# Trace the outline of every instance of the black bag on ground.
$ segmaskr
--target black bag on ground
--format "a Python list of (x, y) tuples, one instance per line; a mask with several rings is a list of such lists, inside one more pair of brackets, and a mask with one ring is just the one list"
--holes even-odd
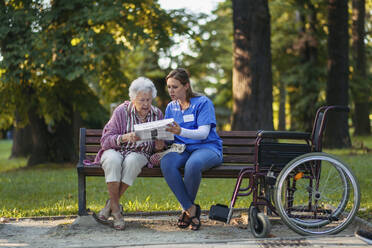
[(220, 204), (215, 204), (217, 205), (212, 205), (209, 212), (209, 218), (213, 220), (216, 220), (221, 221), (226, 223), (228, 218), (230, 208), (229, 210), (228, 206)]

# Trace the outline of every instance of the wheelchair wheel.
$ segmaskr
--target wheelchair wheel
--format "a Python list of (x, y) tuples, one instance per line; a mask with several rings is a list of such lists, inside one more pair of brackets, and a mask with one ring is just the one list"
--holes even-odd
[(274, 199), (276, 208), (283, 222), (296, 232), (303, 235), (335, 234), (343, 230), (353, 219), (359, 207), (360, 201), (360, 193), (359, 186), (355, 177), (347, 165), (333, 156), (323, 153), (308, 153), (292, 160), (285, 166), (278, 176), (275, 187)]
[(270, 222), (267, 216), (262, 213), (258, 212), (258, 209), (254, 206), (252, 205), (249, 209), (249, 223), (252, 234), (257, 238), (263, 238), (268, 237), (269, 233), (270, 233), (271, 227)]

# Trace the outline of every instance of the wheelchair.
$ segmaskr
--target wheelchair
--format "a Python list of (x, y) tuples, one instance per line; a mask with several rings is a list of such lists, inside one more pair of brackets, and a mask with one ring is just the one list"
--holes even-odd
[[(258, 131), (255, 146), (255, 160), (254, 167), (248, 167), (240, 171), (229, 207), (215, 204), (211, 209), (212, 215), (225, 215), (211, 219), (222, 220), (229, 223), (231, 219), (234, 206), (238, 197), (252, 195), (252, 200), (248, 212), (249, 224), (251, 231), (255, 237), (260, 238), (268, 237), (271, 225), (267, 215), (276, 215), (292, 230), (302, 235), (323, 235), (336, 234), (345, 229), (353, 220), (359, 208), (360, 202), (360, 194), (359, 185), (355, 176), (348, 165), (335, 156), (322, 152), (322, 137), (329, 111), (350, 111), (346, 106), (325, 106), (318, 109), (314, 121), (312, 133), (277, 131)], [(248, 179), (248, 186), (243, 187), (243, 183)]]

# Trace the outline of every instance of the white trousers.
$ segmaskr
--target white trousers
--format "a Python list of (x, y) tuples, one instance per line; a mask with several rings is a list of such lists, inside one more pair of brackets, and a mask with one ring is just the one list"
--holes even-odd
[(106, 183), (113, 182), (122, 182), (130, 186), (132, 185), (134, 181), (138, 176), (140, 174), (141, 170), (148, 162), (147, 158), (142, 154), (133, 152), (127, 155), (124, 159), (121, 153), (113, 149), (110, 149), (103, 152), (100, 163), (101, 162), (103, 170), (104, 170)]

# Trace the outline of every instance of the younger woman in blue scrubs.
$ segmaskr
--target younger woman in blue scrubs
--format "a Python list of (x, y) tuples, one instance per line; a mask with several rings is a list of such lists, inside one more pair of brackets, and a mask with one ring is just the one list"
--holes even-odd
[[(199, 205), (194, 203), (200, 183), (202, 171), (207, 170), (213, 167), (220, 165), (222, 161), (222, 142), (216, 131), (216, 123), (215, 112), (213, 104), (207, 97), (193, 92), (190, 84), (188, 72), (185, 69), (179, 68), (170, 72), (166, 78), (168, 91), (172, 100), (168, 105), (165, 112), (165, 118), (174, 118), (174, 123), (166, 129), (175, 134), (174, 143), (185, 144), (187, 149), (182, 153), (171, 152), (165, 155), (161, 160), (161, 168), (164, 178), (183, 208), (183, 212), (178, 221), (177, 225), (181, 228), (186, 228), (190, 226), (192, 230), (198, 230), (201, 225), (200, 218), (201, 210)], [(184, 167), (184, 177), (183, 179), (178, 168)]]

